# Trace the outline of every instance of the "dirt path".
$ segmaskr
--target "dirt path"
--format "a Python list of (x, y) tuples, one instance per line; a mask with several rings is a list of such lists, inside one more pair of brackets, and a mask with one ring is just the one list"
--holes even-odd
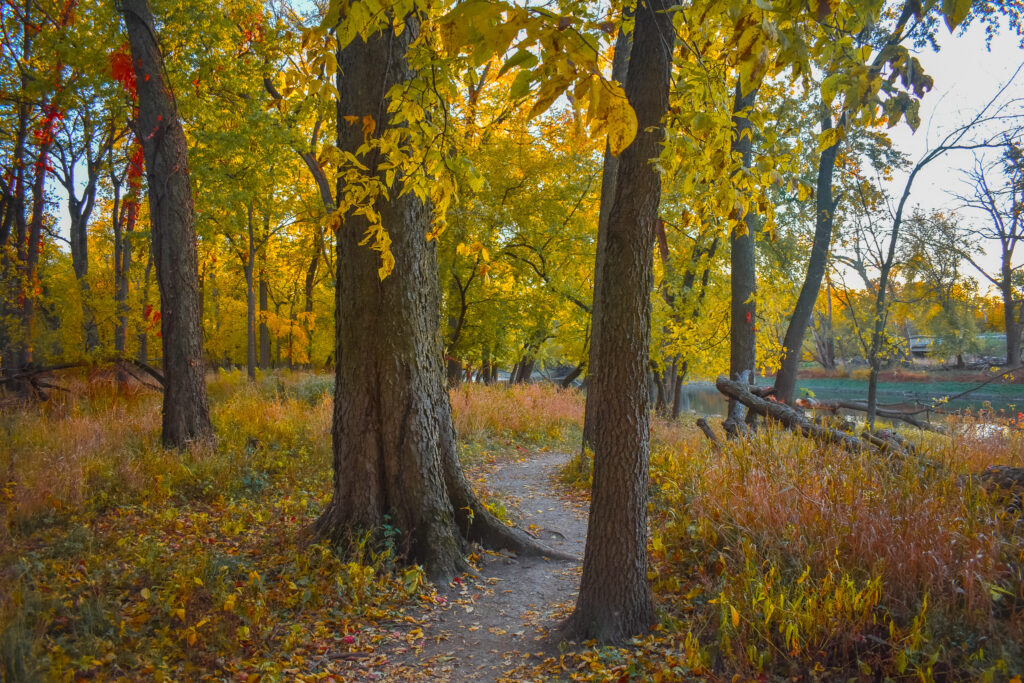
[(459, 580), (445, 597), (449, 604), (448, 608), (432, 610), (422, 625), (423, 639), (406, 656), (414, 659), (423, 680), (484, 683), (501, 680), (503, 672), (519, 665), (532, 653), (539, 653), (545, 644), (541, 643), (547, 631), (570, 612), (577, 594), (586, 530), (586, 507), (561, 496), (553, 480), (558, 470), (571, 457), (563, 453), (540, 453), (515, 461), (502, 462), (486, 477), (487, 486), (501, 495), (521, 527), (533, 533), (550, 547), (575, 556), (577, 562), (555, 561), (538, 558), (520, 558), (508, 553), (486, 553), (478, 580)]

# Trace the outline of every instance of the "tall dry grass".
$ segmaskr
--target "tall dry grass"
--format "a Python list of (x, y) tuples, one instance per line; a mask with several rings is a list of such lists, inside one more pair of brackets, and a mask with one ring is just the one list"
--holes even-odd
[(970, 677), (1014, 663), (1024, 665), (1020, 644), (1024, 634), (1024, 532), (1018, 511), (1008, 510), (1006, 496), (991, 496), (962, 475), (992, 464), (1021, 464), (1021, 434), (988, 432), (968, 423), (953, 437), (919, 436), (919, 457), (881, 457), (871, 453), (852, 454), (769, 427), (749, 440), (729, 442), (718, 452), (697, 437), (656, 447), (652, 467), (654, 546), (663, 594), (669, 601), (691, 591), (704, 596), (700, 613), (711, 636), (708, 650), (748, 676), (773, 671), (784, 675), (813, 665), (836, 672), (894, 675), (916, 670), (926, 681), (942, 670)]
[(136, 387), (124, 392), (104, 373), (69, 375), (60, 379), (68, 390), (46, 403), (0, 415), (0, 480), (6, 493), (5, 514), (12, 523), (50, 513), (70, 513), (86, 507), (98, 508), (138, 499), (158, 488), (186, 491), (230, 491), (246, 468), (293, 469), (304, 463), (291, 457), (296, 450), (308, 451), (314, 443), (319, 466), (329, 466), (330, 393), (315, 385), (319, 380), (302, 375), (268, 376), (251, 385), (237, 372), (211, 374), (208, 381), (212, 402), (211, 415), (217, 434), (217, 446), (200, 445), (179, 453), (160, 446), (161, 402), (158, 393)]
[(549, 384), (494, 385), (464, 384), (452, 391), (451, 398), (456, 432), (461, 439), (476, 439), (497, 436), (514, 436), (530, 439), (561, 439), (570, 429), (582, 427), (585, 396), (576, 389), (562, 389)]

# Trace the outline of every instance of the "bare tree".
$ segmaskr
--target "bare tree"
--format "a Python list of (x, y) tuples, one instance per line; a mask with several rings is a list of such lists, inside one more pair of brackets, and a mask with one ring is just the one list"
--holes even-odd
[[(884, 257), (879, 265), (877, 290), (874, 309), (871, 344), (868, 356), (870, 367), (868, 394), (868, 424), (873, 430), (876, 411), (877, 384), (880, 367), (880, 353), (884, 339), (884, 331), (888, 316), (888, 292), (904, 215), (914, 182), (925, 167), (948, 152), (956, 150), (978, 150), (999, 147), (1009, 134), (1006, 128), (1018, 121), (1020, 100), (1013, 99), (1000, 102), (1023, 67), (1023, 63), (981, 110), (967, 122), (950, 131), (912, 167), (895, 208), (890, 203), (888, 207), (892, 220)], [(975, 137), (980, 131), (999, 127), (1003, 129), (992, 135)]]
[(970, 191), (955, 195), (965, 207), (976, 211), (988, 218), (988, 223), (966, 227), (962, 235), (971, 242), (981, 241), (998, 244), (999, 262), (997, 271), (982, 264), (978, 254), (965, 250), (961, 252), (964, 258), (972, 264), (979, 273), (999, 290), (1003, 304), (1006, 340), (1006, 367), (1013, 367), (1021, 364), (1021, 340), (1024, 327), (1024, 295), (1017, 281), (1024, 269), (1024, 262), (1013, 264), (1017, 247), (1024, 239), (1024, 149), (1007, 136), (1004, 152), (999, 160), (986, 164), (982, 158), (975, 158), (975, 166), (964, 174)]

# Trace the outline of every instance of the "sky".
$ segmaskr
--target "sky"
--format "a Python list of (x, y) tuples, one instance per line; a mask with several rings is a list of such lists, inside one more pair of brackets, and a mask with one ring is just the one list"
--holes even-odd
[[(938, 35), (939, 53), (925, 47), (916, 54), (925, 71), (934, 78), (934, 89), (926, 94), (921, 102), (921, 125), (915, 134), (902, 122), (889, 132), (897, 148), (907, 154), (912, 163), (916, 163), (952, 129), (969, 120), (1006, 84), (1024, 61), (1024, 53), (1018, 36), (1004, 30), (992, 39), (990, 49), (986, 45), (984, 28), (975, 24), (963, 35), (951, 35), (943, 26)], [(974, 167), (973, 151), (951, 151), (928, 165), (915, 179), (909, 202), (910, 208), (918, 204), (923, 210), (938, 209), (956, 210), (961, 220), (976, 221), (985, 220), (984, 216), (960, 210), (958, 201), (950, 195), (950, 191), (964, 192), (970, 187), (963, 182), (962, 171)], [(1024, 69), (1003, 93), (1003, 100), (1024, 98)], [(889, 191), (898, 197), (907, 181), (904, 173), (895, 177)], [(988, 253), (985, 263), (997, 264), (997, 254)], [(1018, 103), (1017, 113), (1024, 116), (1024, 104)], [(1014, 262), (1024, 258), (1022, 252)]]

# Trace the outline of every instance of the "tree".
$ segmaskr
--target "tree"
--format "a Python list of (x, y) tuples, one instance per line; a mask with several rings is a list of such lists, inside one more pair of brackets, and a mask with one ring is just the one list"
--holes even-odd
[[(594, 289), (591, 301), (596, 301), (599, 295), (598, 287), (604, 286), (604, 279), (597, 274), (604, 270), (607, 236), (607, 226), (616, 188), (619, 158), (611, 153), (610, 147), (606, 144), (603, 158), (599, 215), (597, 238), (597, 253), (594, 272)], [(626, 33), (625, 28), (620, 28), (614, 50), (611, 78), (620, 83), (625, 83), (628, 77), (629, 62), (632, 46), (630, 35)], [(592, 405), (588, 400), (585, 410), (582, 438), (581, 459), (586, 459), (588, 450), (593, 451), (595, 421)], [(591, 339), (588, 362), (589, 374), (593, 374), (598, 358), (596, 347), (603, 310), (591, 308)]]
[[(965, 236), (971, 243), (978, 239), (998, 244), (999, 263), (997, 271), (982, 265), (977, 255), (964, 248), (960, 253), (990, 282), (999, 290), (1003, 307), (1006, 342), (1006, 366), (1011, 367), (1021, 364), (1021, 344), (1024, 327), (1024, 296), (1015, 285), (1015, 277), (1024, 267), (1024, 263), (1013, 264), (1015, 250), (1024, 240), (1024, 153), (1019, 145), (1007, 139), (1002, 157), (997, 164), (987, 165), (977, 158), (973, 169), (967, 172), (967, 181), (971, 187), (968, 193), (957, 195), (964, 206), (979, 211), (989, 219), (987, 226), (965, 228)], [(1001, 169), (1005, 180), (1000, 184), (991, 177)]]
[(871, 345), (867, 356), (870, 367), (867, 404), (867, 418), (870, 429), (874, 428), (877, 403), (877, 385), (881, 362), (880, 354), (885, 338), (884, 332), (888, 317), (888, 303), (890, 280), (898, 251), (898, 243), (904, 215), (915, 179), (926, 166), (946, 153), (956, 150), (977, 150), (998, 146), (999, 134), (972, 141), (971, 135), (986, 123), (1004, 122), (1006, 107), (1015, 106), (1017, 102), (998, 102), (1023, 67), (1019, 67), (1017, 71), (981, 110), (967, 122), (955, 128), (945, 135), (938, 144), (924, 154), (918, 162), (912, 166), (895, 208), (890, 205), (891, 227), (882, 251), (883, 255), (878, 268), (878, 280), (872, 322)]
[(162, 442), (167, 447), (181, 448), (190, 442), (209, 439), (214, 436), (209, 414), (203, 357), (195, 218), (184, 131), (179, 120), (175, 99), (167, 81), (153, 17), (146, 0), (121, 0), (121, 11), (129, 39), (138, 97), (138, 111), (134, 123), (135, 133), (144, 150), (152, 235), (152, 249), (161, 301), (161, 329), (163, 349), (164, 393), (162, 416)]
[[(342, 222), (337, 231), (336, 344), (336, 380), (332, 435), (334, 466), (333, 499), (314, 526), (317, 536), (340, 541), (387, 525), (398, 530), (398, 553), (408, 561), (423, 563), (430, 577), (443, 581), (464, 569), (464, 541), (468, 539), (527, 552), (543, 551), (524, 532), (506, 527), (482, 506), (468, 487), (457, 458), (450, 403), (445, 383), (440, 330), (440, 300), (436, 243), (428, 239), (431, 209), (418, 193), (397, 187), (387, 196), (377, 195), (371, 209), (386, 233), (393, 267), (382, 281), (378, 252), (362, 245), (373, 224), (365, 208), (356, 211), (342, 199), (349, 189), (342, 177), (337, 185)], [(410, 45), (420, 31), (420, 18), (413, 13), (403, 18), (391, 18), (371, 34), (338, 41), (338, 148), (344, 153), (361, 156), (368, 178), (384, 179), (387, 169), (380, 148), (362, 149), (366, 140), (404, 134), (405, 124), (395, 120), (392, 88), (406, 85), (415, 78), (407, 57)]]
[(655, 618), (647, 575), (647, 499), (649, 456), (649, 422), (647, 386), (654, 237), (661, 191), (660, 173), (651, 161), (660, 156), (668, 98), (674, 35), (669, 5), (662, 0), (646, 0), (638, 3), (625, 93), (637, 116), (639, 133), (620, 156), (607, 228), (607, 239), (595, 304), (602, 321), (595, 340), (596, 366), (586, 400), (594, 403), (594, 477), (582, 579), (576, 607), (567, 627), (577, 637), (613, 641), (648, 630)]
[[(883, 89), (881, 75), (887, 66), (892, 72), (892, 81), (898, 75), (919, 99), (931, 85), (931, 78), (925, 75), (916, 61), (901, 43), (909, 37), (922, 40), (930, 29), (925, 7), (916, 2), (904, 2), (892, 29), (862, 32), (864, 46), (873, 57), (866, 65), (858, 57), (851, 65), (849, 56), (859, 51), (840, 48), (830, 55), (829, 73), (822, 83), (821, 131), (815, 197), (814, 233), (805, 276), (785, 334), (781, 364), (774, 383), (777, 400), (792, 403), (805, 338), (826, 271), (835, 222), (837, 201), (833, 194), (834, 171), (841, 143), (856, 123), (858, 113), (865, 119), (861, 125), (873, 126), (878, 112), (883, 113), (891, 128), (902, 115), (913, 129), (917, 127), (917, 103), (904, 92)], [(833, 100), (841, 84), (845, 85), (841, 113), (833, 122)], [(835, 45), (843, 45), (843, 38), (838, 36)], [(848, 83), (858, 83), (857, 89), (848, 87)], [(880, 15), (884, 18), (884, 7), (879, 7)], [(861, 82), (867, 83), (869, 87), (859, 88)]]

